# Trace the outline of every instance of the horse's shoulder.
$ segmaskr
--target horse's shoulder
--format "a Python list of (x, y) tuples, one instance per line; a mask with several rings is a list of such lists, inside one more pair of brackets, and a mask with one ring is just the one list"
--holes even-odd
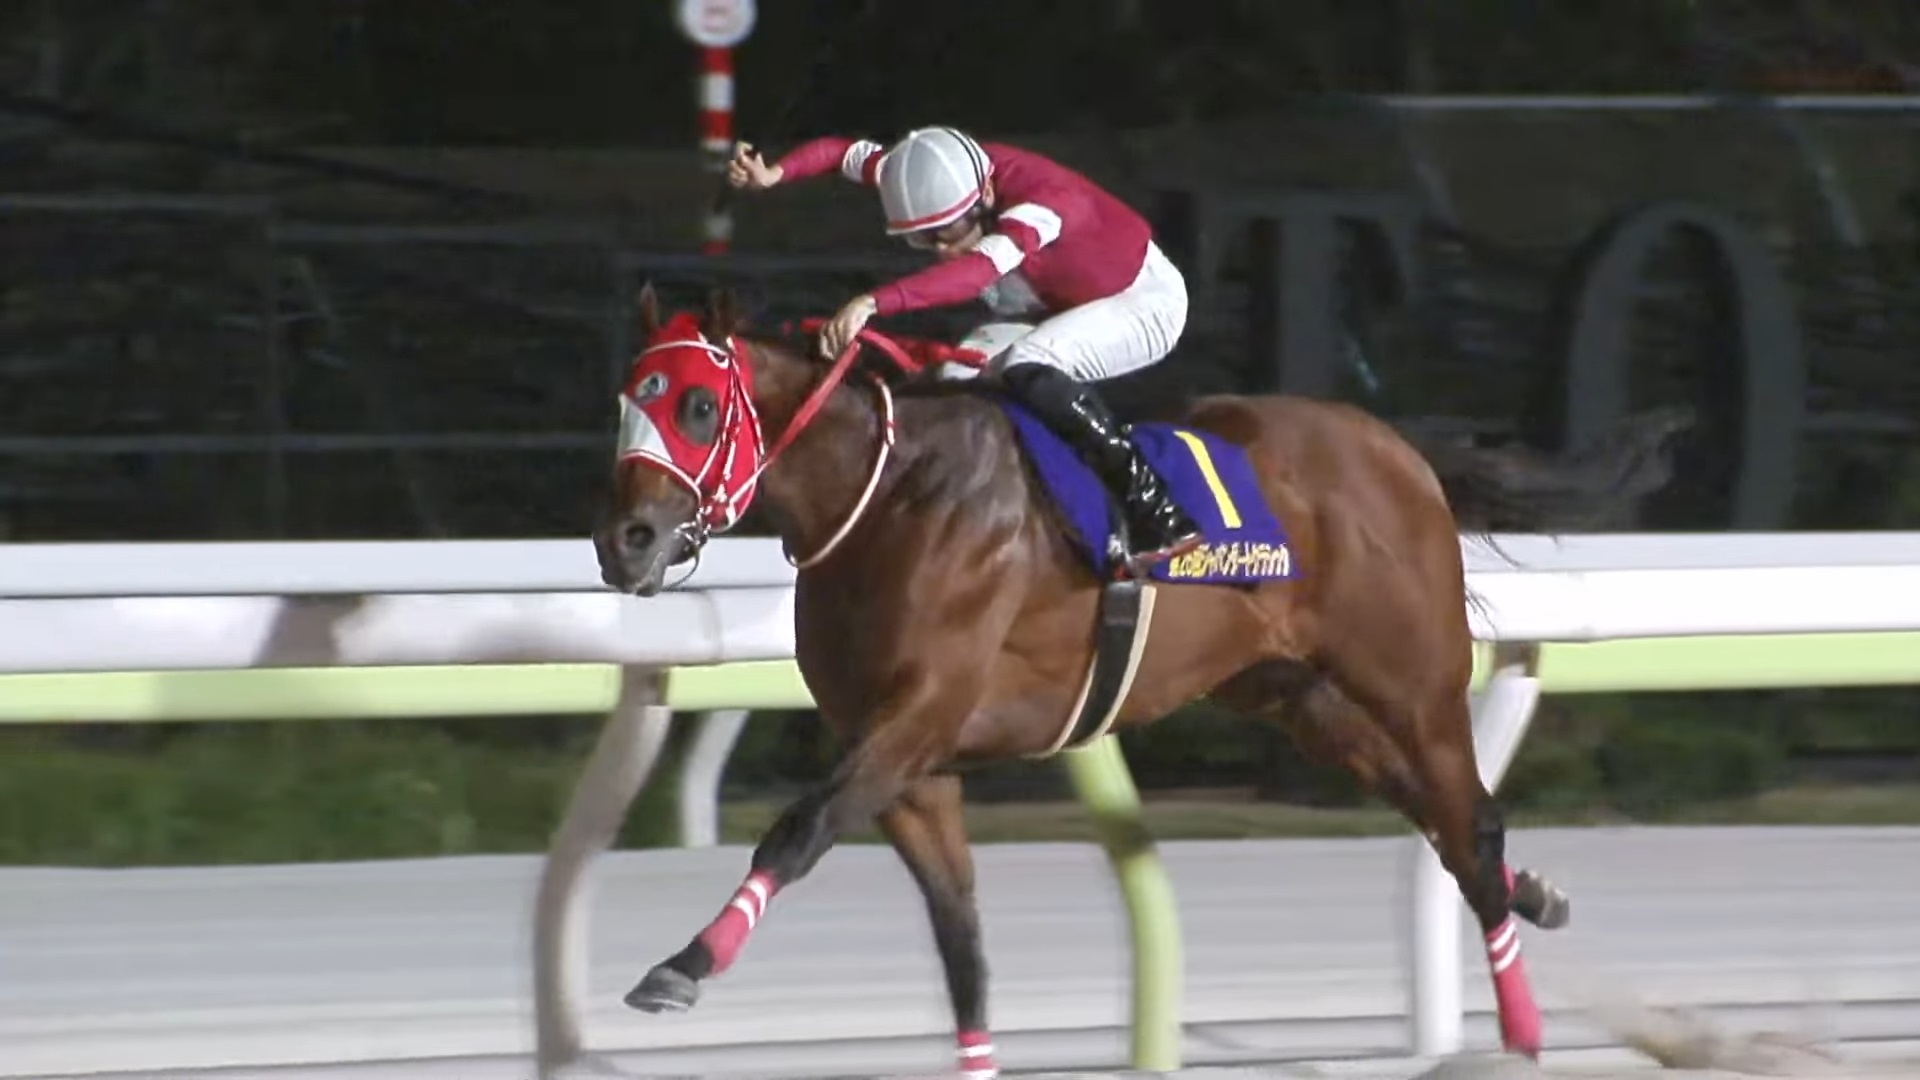
[(1018, 471), (1020, 457), (1018, 439), (1009, 419), (986, 392), (950, 384), (936, 386), (907, 385), (896, 391), (896, 426), (906, 460), (902, 489), (912, 501), (958, 501), (977, 506), (982, 498), (1018, 492), (1018, 485), (1008, 483)]

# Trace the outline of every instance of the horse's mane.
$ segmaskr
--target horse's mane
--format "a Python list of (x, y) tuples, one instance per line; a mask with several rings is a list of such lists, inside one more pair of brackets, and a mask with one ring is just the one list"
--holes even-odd
[[(952, 439), (950, 430), (933, 439), (919, 440), (913, 436), (926, 430), (917, 423), (930, 420), (937, 426), (964, 425), (1004, 440), (1007, 451), (1015, 455), (1027, 483), (1029, 512), (1040, 514), (1063, 558), (1070, 562), (1071, 525), (1055, 501), (1040, 494), (1040, 481), (1028, 456), (1018, 451), (1015, 429), (995, 403), (997, 381), (989, 379), (940, 379), (928, 373), (909, 374), (873, 349), (859, 359), (843, 385), (856, 391), (867, 373), (880, 377), (892, 392), (904, 423), (903, 438), (919, 444), (922, 453), (911, 474), (895, 489), (895, 496), (907, 505), (945, 499), (978, 500), (983, 480), (977, 454), (968, 452), (963, 440)], [(827, 363), (812, 354), (813, 337), (789, 331), (776, 336), (760, 335), (754, 339), (761, 344), (775, 344), (825, 372)], [(921, 405), (934, 405), (931, 416)]]

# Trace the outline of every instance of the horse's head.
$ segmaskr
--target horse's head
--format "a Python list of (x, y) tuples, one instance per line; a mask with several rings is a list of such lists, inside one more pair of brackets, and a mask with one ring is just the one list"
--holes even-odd
[(765, 451), (761, 427), (753, 400), (753, 377), (745, 344), (735, 336), (742, 320), (729, 292), (715, 290), (702, 313), (682, 312), (662, 322), (656, 297), (650, 284), (640, 291), (638, 302), (642, 346), (619, 393), (620, 422), (610, 506), (593, 535), (604, 583), (646, 597), (660, 592), (668, 569), (696, 555), (711, 532), (732, 526), (750, 503), (759, 480)]
[[(832, 551), (870, 503), (894, 442), (893, 399), (883, 380), (873, 377), (879, 410), (840, 393), (861, 345), (851, 345), (829, 366), (814, 364), (806, 353), (763, 342), (752, 346), (738, 335), (742, 321), (731, 292), (715, 290), (701, 313), (681, 312), (663, 322), (651, 285), (637, 297), (642, 346), (619, 393), (620, 427), (610, 507), (593, 536), (604, 580), (609, 586), (648, 597), (662, 590), (667, 569), (697, 555), (711, 534), (733, 526), (762, 488), (769, 467), (816, 419), (834, 434), (795, 449), (794, 465), (768, 482), (781, 491), (782, 539), (791, 543), (824, 531), (817, 508), (844, 515), (800, 568)], [(859, 341), (875, 346), (905, 371), (918, 372), (931, 363), (951, 361), (974, 366), (983, 355), (927, 343), (911, 348), (868, 329)], [(837, 489), (857, 484), (860, 466), (846, 454), (863, 453), (877, 433), (879, 444), (863, 488)], [(769, 447), (762, 417), (777, 437)]]

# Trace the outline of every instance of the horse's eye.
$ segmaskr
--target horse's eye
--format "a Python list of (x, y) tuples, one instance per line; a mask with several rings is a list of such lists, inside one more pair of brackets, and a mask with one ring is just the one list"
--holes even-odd
[(718, 434), (718, 397), (710, 390), (702, 386), (688, 389), (679, 399), (676, 409), (676, 421), (685, 436), (703, 445), (712, 443)]

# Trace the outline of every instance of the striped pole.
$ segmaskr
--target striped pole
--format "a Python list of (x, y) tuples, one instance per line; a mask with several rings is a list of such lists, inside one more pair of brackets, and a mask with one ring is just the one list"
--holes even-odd
[[(702, 47), (701, 52), (700, 105), (701, 121), (701, 144), (709, 171), (720, 172), (724, 170), (733, 148), (733, 123), (734, 89), (732, 49), (723, 47)], [(722, 205), (709, 208), (705, 218), (703, 252), (710, 254), (724, 254), (732, 237), (732, 217), (729, 209)]]

